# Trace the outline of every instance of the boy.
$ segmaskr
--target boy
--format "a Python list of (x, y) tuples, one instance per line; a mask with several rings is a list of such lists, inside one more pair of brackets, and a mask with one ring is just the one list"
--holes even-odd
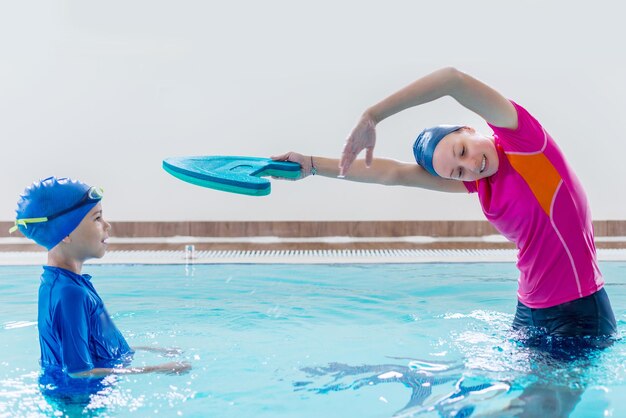
[[(38, 301), (38, 325), (41, 354), (41, 365), (45, 373), (73, 378), (103, 377), (110, 374), (145, 373), (150, 372), (173, 373), (185, 373), (191, 368), (190, 363), (174, 362), (142, 367), (129, 367), (133, 351), (111, 319), (101, 299), (91, 282), (91, 276), (81, 273), (84, 262), (89, 259), (103, 257), (106, 251), (111, 225), (102, 217), (102, 190), (71, 179), (50, 177), (33, 184), (25, 190), (18, 203), (15, 225), (10, 232), (19, 229), (23, 234), (48, 250), (48, 260), (41, 277)], [(171, 355), (170, 351), (146, 347), (136, 347), (143, 349), (161, 351)]]

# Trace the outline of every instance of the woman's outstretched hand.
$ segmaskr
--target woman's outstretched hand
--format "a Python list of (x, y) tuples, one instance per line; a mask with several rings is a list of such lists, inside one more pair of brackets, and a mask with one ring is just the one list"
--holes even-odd
[(373, 159), (373, 150), (375, 146), (376, 138), (376, 123), (369, 115), (363, 115), (348, 137), (344, 146), (339, 166), (339, 177), (345, 177), (350, 167), (360, 152), (365, 148), (366, 154), (365, 162), (367, 167), (370, 167)]
[(273, 177), (273, 178), (285, 180), (299, 180), (311, 175), (312, 169), (312, 160), (311, 156), (305, 156), (301, 154), (294, 152), (288, 152), (283, 154), (269, 157), (273, 160), (278, 161), (288, 161), (297, 163), (301, 166), (300, 177), (293, 179), (286, 178), (282, 177)]

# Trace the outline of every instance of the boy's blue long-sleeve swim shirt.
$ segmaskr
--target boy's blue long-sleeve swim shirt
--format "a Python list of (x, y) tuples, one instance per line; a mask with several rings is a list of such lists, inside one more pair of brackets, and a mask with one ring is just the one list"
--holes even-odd
[(110, 368), (120, 364), (133, 352), (121, 333), (115, 325), (106, 310), (102, 300), (91, 283), (91, 276), (86, 274), (82, 275), (57, 267), (44, 266), (44, 271), (41, 277), (38, 302), (38, 326), (41, 351), (41, 366), (46, 370), (61, 370), (66, 373), (76, 373), (97, 368)]

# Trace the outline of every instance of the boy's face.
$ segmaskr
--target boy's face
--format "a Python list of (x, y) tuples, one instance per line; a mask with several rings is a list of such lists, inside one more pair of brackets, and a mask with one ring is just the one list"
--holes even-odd
[(472, 181), (491, 176), (497, 172), (499, 160), (496, 148), (492, 139), (484, 136), (471, 128), (466, 127), (445, 136), (436, 147), (433, 154), (433, 167), (440, 177), (465, 181)]
[(70, 246), (74, 257), (80, 260), (86, 260), (92, 258), (101, 258), (105, 253), (108, 245), (106, 241), (109, 237), (109, 233), (111, 226), (103, 217), (102, 212), (102, 205), (100, 202), (91, 209), (78, 226), (69, 236), (70, 240), (66, 245)]

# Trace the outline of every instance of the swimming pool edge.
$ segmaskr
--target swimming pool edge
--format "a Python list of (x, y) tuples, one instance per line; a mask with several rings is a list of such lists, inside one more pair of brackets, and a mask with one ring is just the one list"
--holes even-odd
[[(192, 253), (184, 251), (110, 251), (102, 259), (90, 260), (85, 264), (230, 264), (368, 264), (391, 263), (428, 263), (515, 262), (517, 258), (517, 251), (509, 249), (479, 249), (467, 250), (445, 249), (418, 250), (269, 250), (247, 251), (196, 251)], [(14, 252), (0, 252), (0, 265), (8, 266), (25, 265), (42, 265), (46, 263), (46, 252), (32, 252), (16, 251)], [(598, 249), (598, 261), (626, 261), (626, 249)]]

